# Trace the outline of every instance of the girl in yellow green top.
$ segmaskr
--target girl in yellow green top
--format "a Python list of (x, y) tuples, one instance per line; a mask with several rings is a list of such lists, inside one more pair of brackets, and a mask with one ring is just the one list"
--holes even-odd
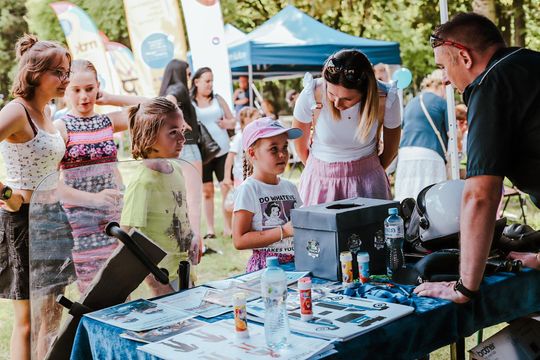
[[(168, 253), (158, 266), (168, 270), (170, 280), (176, 280), (179, 262), (188, 258), (194, 266), (198, 263), (199, 255), (198, 243), (194, 238), (187, 214), (185, 182), (177, 159), (185, 143), (184, 131), (185, 123), (181, 110), (173, 103), (163, 97), (159, 97), (131, 108), (129, 112), (129, 122), (132, 145), (132, 154), (135, 159), (144, 159), (137, 167), (126, 190), (120, 225), (127, 229), (135, 227), (158, 244)], [(145, 280), (155, 296), (173, 292), (171, 285), (162, 285), (150, 275)]]

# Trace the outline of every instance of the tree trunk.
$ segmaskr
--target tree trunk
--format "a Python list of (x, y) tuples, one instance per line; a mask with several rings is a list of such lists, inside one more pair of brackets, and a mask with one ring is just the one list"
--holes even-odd
[(473, 0), (472, 5), (473, 10), (474, 12), (485, 16), (495, 23), (497, 23), (496, 14), (495, 0)]
[(525, 14), (523, 8), (523, 0), (513, 0), (514, 16), (514, 32), (513, 36), (514, 40), (514, 46), (523, 47), (525, 46), (525, 37), (526, 31)]

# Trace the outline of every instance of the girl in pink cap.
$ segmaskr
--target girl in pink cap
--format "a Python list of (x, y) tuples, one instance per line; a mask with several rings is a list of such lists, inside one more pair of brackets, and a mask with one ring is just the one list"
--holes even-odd
[(251, 272), (264, 268), (266, 264), (266, 256), (277, 256), (281, 264), (294, 261), (293, 234), (293, 229), (290, 219), (291, 209), (301, 206), (302, 202), (296, 187), (293, 183), (278, 176), (284, 172), (289, 158), (288, 145), (288, 139), (296, 139), (302, 135), (302, 131), (297, 128), (286, 128), (280, 123), (270, 118), (263, 118), (250, 123), (243, 131), (242, 145), (244, 152), (244, 176), (245, 180), (239, 188), (235, 201), (233, 223), (233, 241), (237, 250), (252, 249), (253, 253), (248, 262), (246, 271)]

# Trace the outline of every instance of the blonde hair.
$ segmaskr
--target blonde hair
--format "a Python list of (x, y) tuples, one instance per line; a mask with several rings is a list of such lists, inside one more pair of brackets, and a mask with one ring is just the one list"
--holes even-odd
[(93, 63), (87, 60), (79, 59), (75, 60), (73, 60), (71, 64), (71, 72), (74, 73), (82, 72), (87, 71), (93, 73), (97, 82), (98, 82), (98, 78), (97, 71)]
[(245, 123), (249, 120), (254, 120), (260, 117), (260, 113), (259, 112), (256, 108), (250, 107), (243, 107), (238, 114), (238, 116), (242, 130), (247, 124)]
[[(323, 77), (327, 82), (350, 89), (357, 90), (360, 94), (359, 120), (355, 136), (358, 139), (365, 140), (369, 135), (374, 124), (378, 122), (378, 129), (382, 125), (383, 119), (379, 119), (379, 96), (377, 82), (370, 62), (364, 54), (356, 50), (341, 50), (328, 58), (323, 68)], [(353, 72), (355, 79), (351, 79), (344, 70), (333, 73), (328, 70), (329, 64), (338, 62), (340, 68)], [(327, 104), (334, 120), (340, 120), (340, 112), (327, 97)]]
[(443, 85), (443, 74), (442, 70), (438, 69), (437, 69), (432, 72), (432, 73), (428, 75), (422, 80), (421, 85), (421, 89), (424, 90), (427, 88), (435, 88), (439, 87)]
[(154, 151), (152, 147), (156, 142), (159, 131), (168, 117), (174, 114), (179, 114), (183, 119), (183, 115), (178, 106), (164, 97), (157, 97), (136, 106), (129, 107), (129, 127), (131, 138), (131, 145), (132, 155), (134, 159), (144, 158), (148, 158), (148, 155)]
[(49, 70), (58, 68), (61, 64), (63, 59), (67, 58), (71, 65), (71, 54), (59, 43), (51, 41), (40, 41), (35, 35), (25, 34), (16, 42), (16, 57), (18, 61), (18, 69), (12, 87), (11, 92), (14, 97), (20, 97), (31, 100), (35, 95), (35, 91), (39, 84), (39, 79), (42, 74)]

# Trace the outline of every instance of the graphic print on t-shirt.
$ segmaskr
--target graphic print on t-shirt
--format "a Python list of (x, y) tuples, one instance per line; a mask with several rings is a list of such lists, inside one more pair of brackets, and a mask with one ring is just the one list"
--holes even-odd
[(172, 216), (171, 223), (169, 227), (166, 231), (167, 236), (172, 240), (176, 242), (178, 246), (180, 252), (187, 252), (190, 248), (192, 235), (191, 230), (187, 231), (181, 231), (186, 229), (190, 229), (189, 223), (181, 221), (177, 214), (177, 209), (182, 208), (184, 202), (183, 195), (181, 192), (172, 191), (172, 196), (175, 201), (175, 205), (172, 212)]
[(290, 221), (290, 210), (295, 207), (296, 199), (291, 195), (279, 195), (275, 196), (259, 197), (259, 203), (261, 208), (262, 218), (262, 230), (274, 228), (278, 226), (283, 225)]
[[(264, 230), (273, 228), (284, 225), (290, 221), (290, 210), (296, 207), (296, 198), (292, 195), (277, 195), (273, 196), (259, 197), (259, 204), (261, 208), (262, 220), (262, 229)], [(293, 253), (294, 250), (292, 242), (293, 238), (289, 237), (275, 243), (264, 249), (279, 253)]]

